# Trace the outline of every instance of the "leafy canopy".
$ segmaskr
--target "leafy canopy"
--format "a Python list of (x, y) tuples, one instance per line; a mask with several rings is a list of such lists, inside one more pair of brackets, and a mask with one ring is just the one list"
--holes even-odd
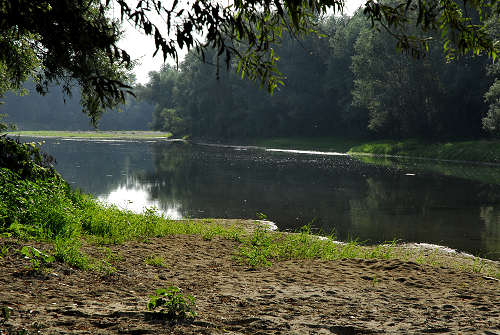
[[(227, 2), (208, 0), (175, 0), (171, 1), (149, 0), (1, 0), (0, 8), (0, 94), (7, 89), (18, 89), (29, 74), (38, 80), (37, 90), (41, 93), (46, 92), (50, 83), (60, 83), (68, 95), (75, 81), (81, 88), (83, 105), (94, 123), (104, 110), (124, 101), (124, 93), (131, 93), (126, 82), (126, 72), (130, 67), (130, 55), (116, 45), (120, 37), (119, 22), (109, 18), (110, 9), (120, 9), (120, 19), (131, 22), (146, 35), (153, 38), (157, 52), (161, 52), (164, 58), (179, 59), (178, 48), (195, 49), (203, 59), (207, 48), (216, 48), (218, 56), (229, 66), (232, 59), (236, 59), (241, 76), (257, 80), (271, 91), (282, 82), (275, 66), (278, 56), (274, 54), (272, 44), (279, 40), (284, 29), (297, 36), (314, 30), (316, 18), (330, 11), (342, 12), (346, 0), (236, 0)], [(427, 53), (433, 30), (441, 32), (449, 58), (466, 53), (486, 53), (494, 61), (498, 53), (499, 42), (487, 33), (484, 23), (500, 13), (500, 6), (497, 0), (403, 0), (384, 1), (367, 0), (364, 9), (365, 15), (377, 29), (387, 29), (396, 39), (398, 48), (419, 57)], [(409, 34), (410, 26), (416, 27), (417, 34)]]

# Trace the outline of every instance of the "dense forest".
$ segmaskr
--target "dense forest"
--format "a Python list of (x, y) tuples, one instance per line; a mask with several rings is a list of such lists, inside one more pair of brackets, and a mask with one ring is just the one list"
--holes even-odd
[(318, 23), (323, 36), (309, 35), (301, 39), (284, 36), (281, 44), (274, 50), (280, 57), (278, 68), (286, 77), (283, 85), (270, 95), (254, 83), (240, 79), (236, 71), (220, 71), (217, 79), (216, 53), (207, 56), (208, 64), (203, 63), (195, 54), (188, 54), (178, 70), (167, 65), (159, 72), (151, 74), (150, 81), (144, 89), (143, 97), (155, 105), (152, 125), (154, 129), (172, 131), (175, 135), (190, 134), (196, 137), (227, 139), (241, 137), (304, 136), (341, 136), (399, 138), (404, 137), (449, 138), (474, 138), (498, 131), (499, 99), (498, 62), (492, 67), (486, 57), (464, 57), (448, 62), (438, 35), (425, 58), (418, 59), (395, 50), (394, 39), (388, 33), (372, 29), (360, 11), (352, 17), (332, 17)]
[[(191, 135), (196, 138), (221, 139), (290, 136), (334, 136), (396, 138), (472, 138), (500, 135), (500, 67), (497, 61), (493, 66), (487, 57), (465, 56), (448, 62), (440, 37), (435, 36), (426, 57), (418, 59), (395, 49), (394, 38), (385, 32), (373, 29), (359, 10), (353, 17), (332, 17), (317, 22), (320, 35), (308, 35), (299, 38), (283, 35), (281, 43), (275, 46), (274, 52), (280, 56), (277, 69), (284, 74), (283, 85), (275, 89), (272, 95), (253, 82), (241, 79), (235, 68), (237, 64), (230, 64), (227, 72), (223, 59), (219, 60), (216, 51), (205, 54), (205, 62), (194, 52), (189, 52), (178, 68), (166, 64), (159, 72), (151, 72), (147, 85), (136, 85), (135, 89), (138, 99), (129, 98), (121, 113), (113, 112), (104, 113), (98, 128), (111, 130), (148, 129), (170, 131), (177, 136)], [(55, 92), (43, 97), (33, 94), (26, 97), (7, 95), (0, 111), (9, 114), (9, 121), (15, 123), (22, 129), (90, 129), (88, 118), (81, 111), (77, 97), (78, 91), (64, 106), (62, 93)], [(491, 32), (498, 35), (498, 27), (492, 27)]]

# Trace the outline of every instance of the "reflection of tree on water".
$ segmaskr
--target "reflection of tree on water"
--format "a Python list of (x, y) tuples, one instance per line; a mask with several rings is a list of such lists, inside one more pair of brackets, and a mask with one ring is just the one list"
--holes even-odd
[(481, 233), (481, 238), (484, 249), (489, 253), (486, 256), (491, 258), (500, 259), (500, 206), (486, 206), (480, 208), (480, 216), (484, 224), (484, 229)]
[(97, 196), (108, 193), (120, 186), (126, 184), (127, 180), (130, 176), (143, 174), (147, 171), (152, 169), (150, 152), (143, 143), (124, 142), (84, 141), (62, 140), (50, 139), (41, 147), (56, 158), (57, 162), (56, 168), (68, 182), (85, 192), (91, 193)]
[[(304, 168), (304, 164), (295, 158), (285, 155), (270, 155), (263, 152), (248, 152), (173, 143), (153, 146), (153, 157), (156, 175), (145, 178), (159, 178), (152, 191), (154, 197), (160, 199), (174, 199), (183, 205), (184, 215), (198, 217), (255, 218), (256, 212), (264, 212), (273, 220), (277, 220), (281, 228), (297, 228), (316, 218), (316, 226), (322, 226), (323, 230), (331, 231), (332, 222), (347, 212), (348, 200), (346, 192), (350, 187), (340, 185), (342, 180), (328, 173), (312, 173)], [(335, 189), (343, 191), (334, 193)], [(325, 220), (329, 216), (332, 220)]]
[(154, 170), (151, 157), (150, 145), (143, 142), (131, 141), (84, 141), (62, 140), (48, 140), (44, 148), (57, 158), (57, 169), (70, 184), (73, 180), (79, 189), (93, 194), (103, 201), (138, 212), (142, 211), (144, 207), (156, 207), (163, 213), (173, 218), (180, 218), (179, 204), (169, 199), (157, 201), (152, 193), (157, 182), (154, 178), (150, 179), (146, 177)]
[(379, 166), (384, 166), (392, 168), (405, 169), (411, 169), (415, 172), (428, 172), (432, 171), (443, 175), (477, 181), (484, 183), (500, 185), (500, 170), (498, 164), (478, 164), (458, 162), (441, 161), (430, 159), (422, 159), (403, 157), (390, 157), (368, 156), (355, 156), (356, 159), (368, 164)]
[[(423, 241), (440, 244), (445, 244), (451, 247), (476, 253), (485, 250), (489, 253), (488, 257), (492, 257), (491, 252), (498, 252), (499, 240), (499, 216), (488, 215), (492, 210), (485, 210), (480, 204), (498, 203), (498, 187), (473, 183), (466, 183), (462, 181), (437, 177), (431, 182), (427, 181), (431, 176), (426, 176), (426, 180), (420, 180), (418, 176), (409, 176), (401, 175), (396, 182), (393, 178), (387, 180), (367, 178), (366, 183), (368, 187), (364, 198), (358, 198), (350, 201), (352, 226), (361, 236), (372, 237), (379, 236), (381, 240), (389, 240), (393, 238), (403, 238), (408, 241)], [(489, 240), (484, 237), (490, 235)], [(498, 221), (493, 221), (493, 217)]]

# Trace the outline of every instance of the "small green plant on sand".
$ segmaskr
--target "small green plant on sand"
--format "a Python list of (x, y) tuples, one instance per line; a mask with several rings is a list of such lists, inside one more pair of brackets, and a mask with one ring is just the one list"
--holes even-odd
[(7, 246), (3, 246), (0, 250), (0, 259), (4, 257), (8, 256), (9, 252), (9, 247)]
[(248, 264), (253, 269), (270, 266), (272, 265), (271, 260), (272, 256), (274, 241), (274, 236), (267, 231), (263, 225), (259, 224), (253, 233), (239, 248), (239, 260), (244, 263)]
[(0, 324), (1, 324), (9, 320), (10, 316), (11, 308), (7, 306), (3, 306), (1, 309), (1, 314), (2, 320), (0, 320)]
[(24, 246), (20, 251), (21, 254), (30, 260), (31, 266), (30, 270), (37, 272), (43, 271), (47, 266), (49, 264), (55, 261), (54, 256), (46, 254), (39, 250), (31, 246)]
[(144, 261), (145, 264), (150, 265), (156, 267), (166, 267), (165, 261), (164, 258), (157, 256), (153, 255), (149, 255), (151, 256), (146, 257)]
[(171, 286), (166, 289), (157, 289), (153, 295), (150, 295), (150, 300), (147, 305), (147, 309), (151, 311), (157, 311), (170, 320), (183, 319), (187, 317), (196, 317), (195, 306), (195, 300), (193, 296), (182, 294), (180, 288), (173, 286)]

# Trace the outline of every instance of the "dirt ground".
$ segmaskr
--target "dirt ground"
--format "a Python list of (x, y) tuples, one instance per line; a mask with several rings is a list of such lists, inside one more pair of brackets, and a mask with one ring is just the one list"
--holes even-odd
[[(7, 306), (11, 316), (6, 320), (0, 313), (0, 334), (31, 334), (343, 334), (423, 334), (427, 333), (472, 334), (500, 334), (500, 284), (498, 280), (480, 275), (396, 260), (286, 261), (275, 263), (272, 267), (253, 271), (233, 260), (235, 242), (219, 239), (207, 241), (198, 236), (173, 236), (150, 240), (149, 243), (132, 242), (110, 247), (115, 255), (112, 261), (118, 270), (114, 274), (106, 275), (76, 270), (57, 262), (45, 275), (35, 275), (25, 269), (30, 262), (14, 251), (22, 247), (11, 240), (0, 239), (0, 249), (8, 244), (10, 252), (0, 260), (0, 308), (5, 317)], [(174, 285), (195, 297), (198, 316), (192, 320), (173, 323), (156, 319), (145, 307), (155, 289)], [(157, 267), (145, 264), (145, 259), (153, 254), (165, 259), (166, 267)]]

